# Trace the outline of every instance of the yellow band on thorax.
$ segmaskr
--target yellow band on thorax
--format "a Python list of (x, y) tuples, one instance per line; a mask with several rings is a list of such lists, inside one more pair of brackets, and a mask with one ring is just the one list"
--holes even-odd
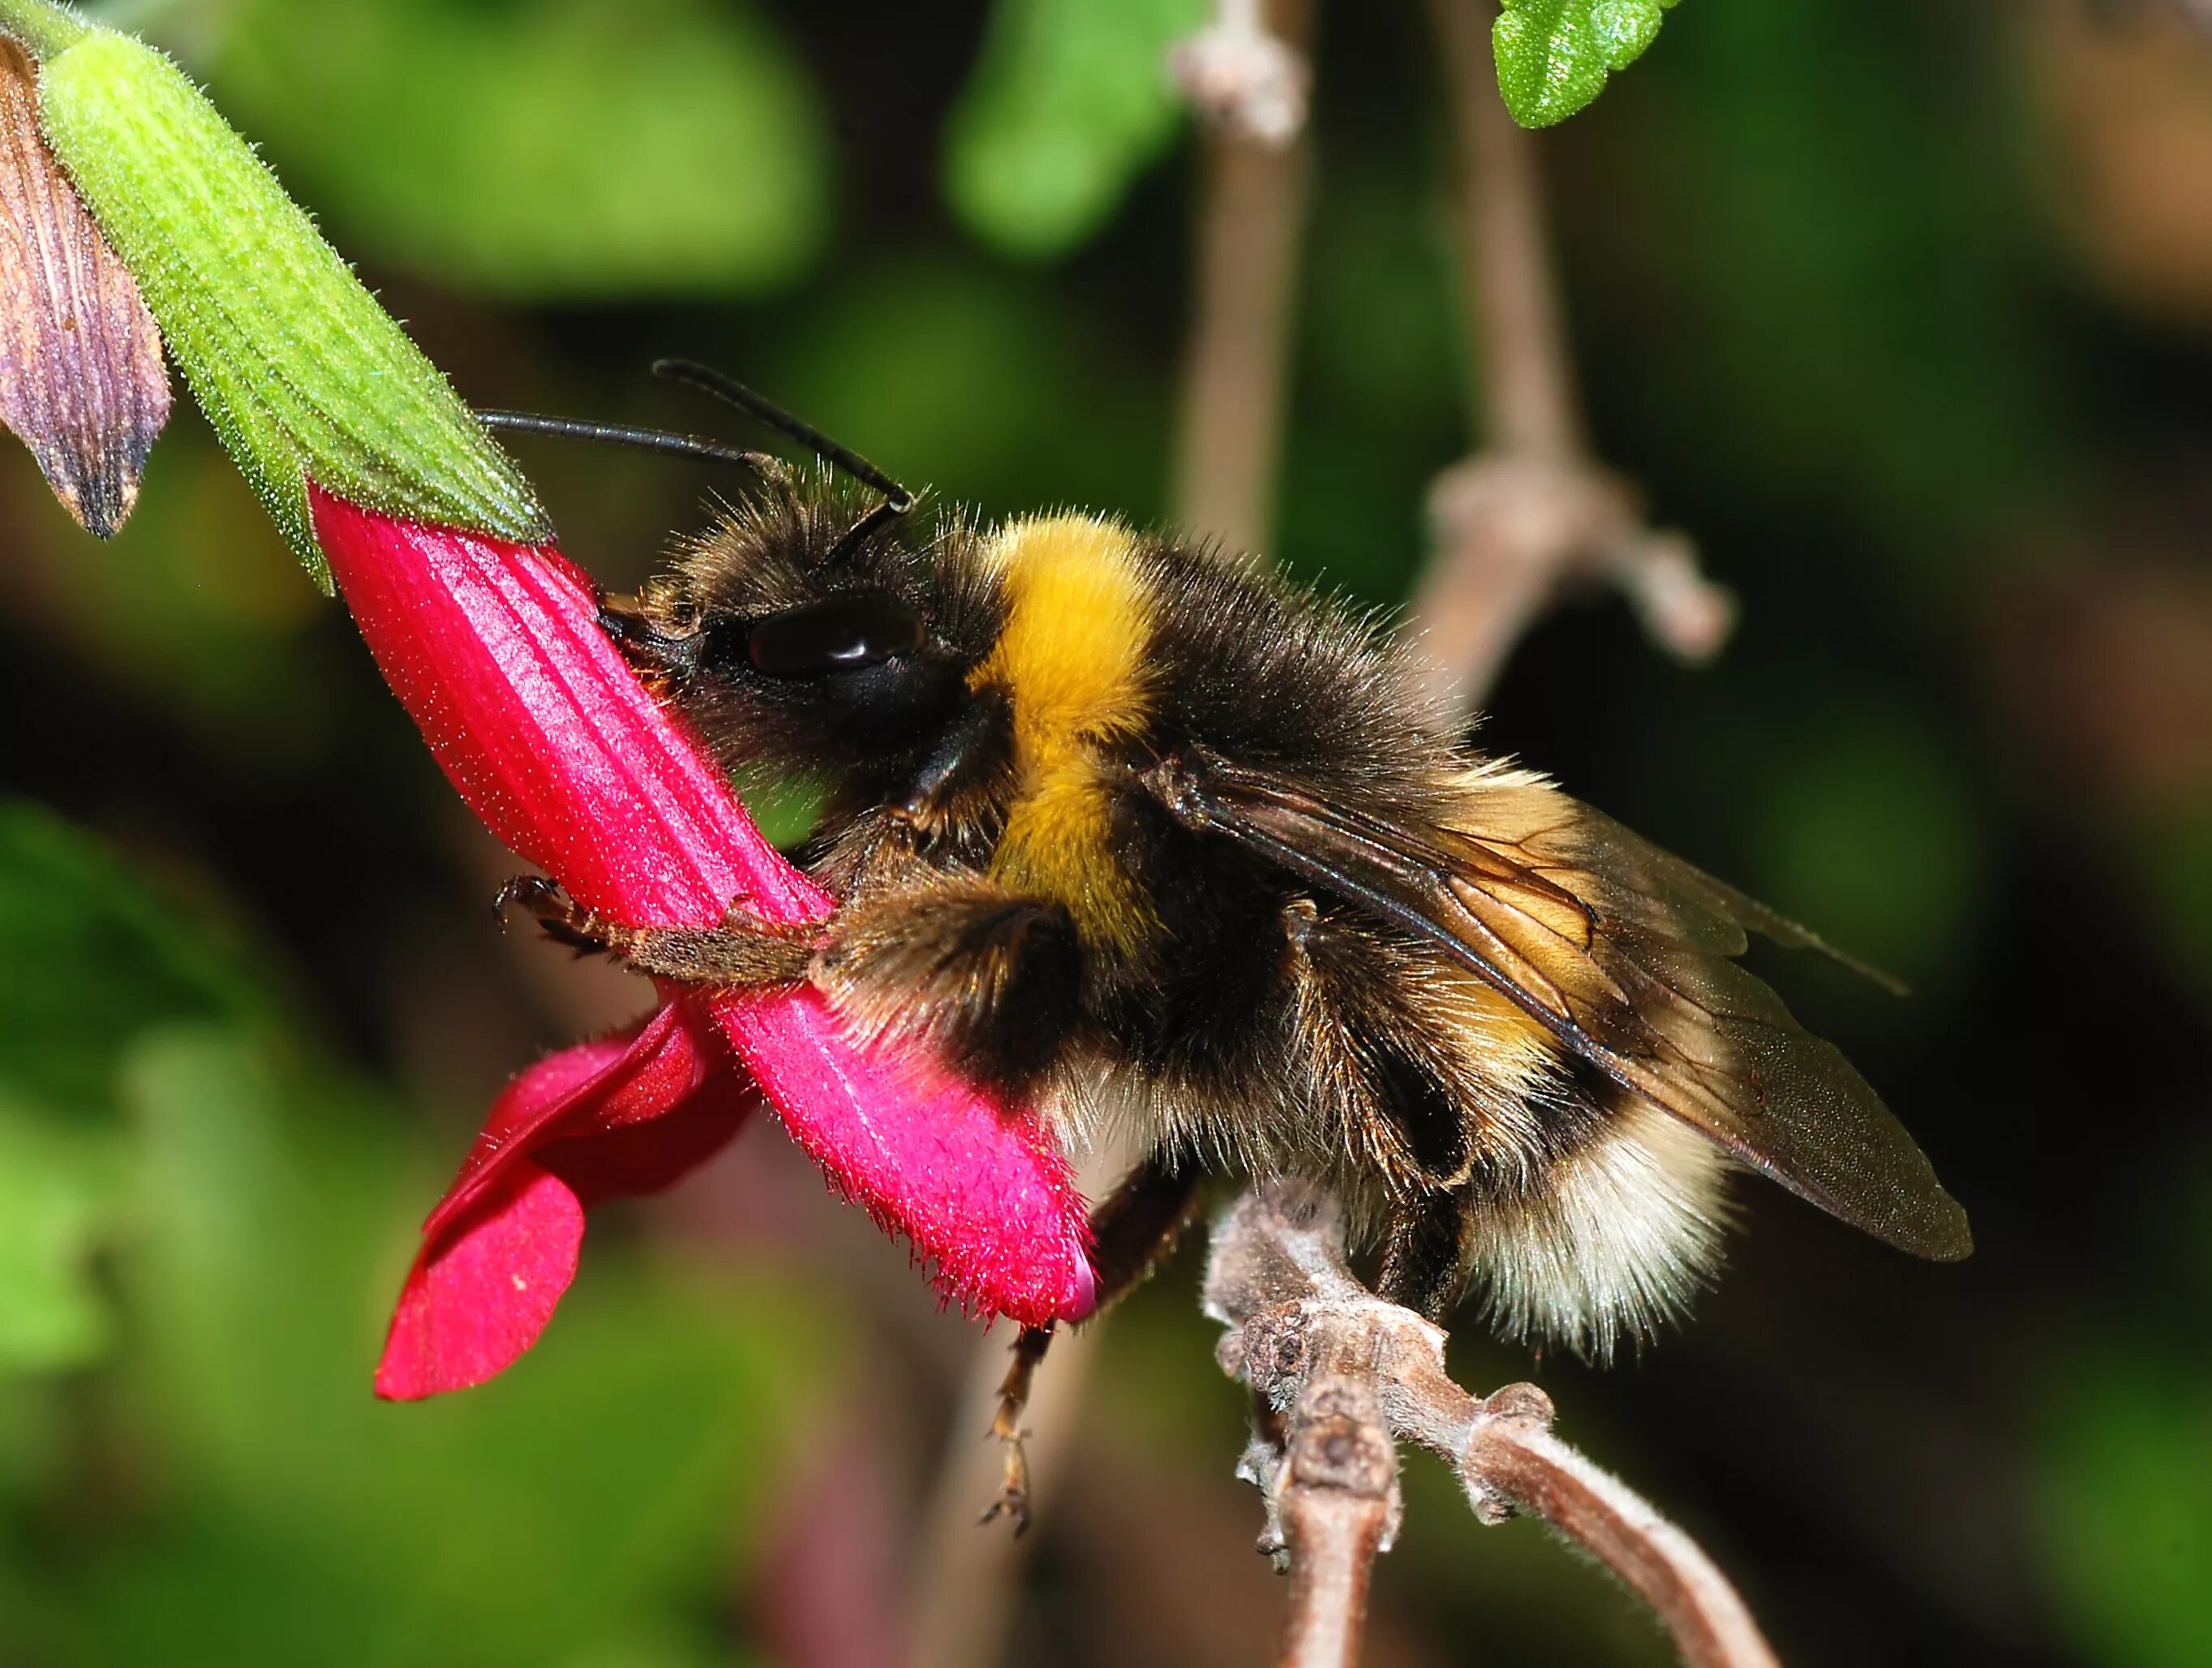
[(1011, 699), (1019, 791), (993, 861), (992, 875), (1012, 888), (1061, 904), (1086, 941), (1127, 950), (1140, 943), (1154, 920), (1142, 892), (1113, 858), (1109, 841), (1109, 794), (1097, 764), (1097, 746), (1135, 736), (1148, 716), (1144, 660), (1151, 632), (1151, 606), (1129, 530), (1112, 522), (1073, 514), (1025, 518), (1007, 523), (993, 536), (988, 551), (1004, 576), (1008, 612), (1003, 634), (971, 681), (1003, 690)]

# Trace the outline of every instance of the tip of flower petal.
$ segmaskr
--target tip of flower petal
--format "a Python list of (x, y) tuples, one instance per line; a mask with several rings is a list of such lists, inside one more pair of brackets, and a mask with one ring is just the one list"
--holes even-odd
[(1088, 1318), (1096, 1311), (1097, 1297), (1096, 1275), (1089, 1257), (1079, 1248), (1073, 1261), (1074, 1264), (1069, 1294), (1060, 1312), (1058, 1318), (1073, 1323)]
[(526, 1160), (510, 1167), (494, 1192), (479, 1199), (466, 1220), (425, 1248), (410, 1273), (394, 1314), (374, 1385), (378, 1397), (392, 1400), (411, 1400), (479, 1385), (500, 1373), (536, 1342), (575, 1273), (584, 1225), (583, 1206), (566, 1183)]

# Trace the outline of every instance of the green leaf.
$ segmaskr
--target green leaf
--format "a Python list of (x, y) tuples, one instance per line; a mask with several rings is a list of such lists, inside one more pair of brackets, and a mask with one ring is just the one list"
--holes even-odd
[(30, 804), (0, 801), (0, 1089), (51, 1110), (86, 1117), (112, 1106), (116, 1062), (130, 1038), (155, 1023), (193, 1017), (248, 1020), (265, 1011), (241, 958), (220, 948), (209, 921), (178, 901), (156, 897), (97, 837)]
[(196, 398), (309, 569), (328, 584), (307, 514), (307, 481), (386, 514), (470, 528), (524, 543), (543, 542), (550, 529), (530, 488), (448, 385), (356, 278), (248, 147), (168, 59), (135, 40), (97, 28), (44, 63), (40, 83), (42, 121), (50, 143), (135, 277)]
[(152, 894), (94, 837), (31, 806), (0, 801), (0, 1374), (78, 1367), (104, 1353), (112, 1331), (106, 1299), (90, 1278), (94, 1255), (113, 1234), (126, 1206), (134, 1145), (118, 1113), (118, 1065), (134, 1038), (156, 1024), (193, 1016), (246, 1021), (265, 1010), (241, 964), (216, 946), (191, 910)]
[(91, 1256), (123, 1198), (129, 1166), (126, 1144), (118, 1133), (88, 1129), (29, 1111), (0, 1095), (0, 1373), (56, 1371), (82, 1367), (106, 1352), (112, 1330), (108, 1306), (92, 1278)]
[(459, 285), (528, 299), (752, 294), (796, 277), (819, 254), (829, 227), (831, 186), (826, 124), (802, 64), (754, 7), (703, 0), (543, 0), (529, 4), (454, 4), (452, 0), (249, 0), (231, 16), (210, 72), (217, 96), (283, 160), (297, 187), (361, 250)]
[(1579, 111), (1598, 97), (1610, 72), (1626, 68), (1649, 46), (1659, 30), (1662, 14), (1675, 0), (1507, 0), (1492, 31), (1500, 90), (1515, 119), (1526, 127), (1553, 125)]
[(1176, 131), (1179, 112), (1164, 67), (1168, 49), (1205, 21), (1203, 0), (999, 0), (975, 71), (950, 121), (945, 161), (945, 190), (955, 210), (975, 234), (1008, 253), (1037, 259), (1065, 253), (1090, 237), (1109, 219), (1134, 177), (1164, 150)]

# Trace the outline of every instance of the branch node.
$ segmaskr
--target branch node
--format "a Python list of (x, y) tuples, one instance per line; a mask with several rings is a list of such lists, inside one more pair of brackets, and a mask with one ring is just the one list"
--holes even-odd
[(1521, 1382), (1505, 1385), (1482, 1400), (1480, 1405), (1482, 1415), (1487, 1418), (1534, 1427), (1548, 1432), (1556, 1419), (1556, 1405), (1547, 1393), (1533, 1383)]
[(1613, 563), (1613, 577), (1636, 612), (1648, 636), (1668, 653), (1687, 663), (1698, 664), (1713, 658), (1730, 636), (1738, 615), (1738, 602), (1733, 592), (1711, 581), (1700, 570), (1695, 545), (1687, 535), (1675, 530), (1647, 531), (1620, 551)]
[(1539, 1517), (1601, 1560), (1656, 1610), (1695, 1668), (1774, 1668), (1774, 1659), (1741, 1602), (1703, 1552), (1639, 1497), (1552, 1434), (1556, 1408), (1540, 1387), (1519, 1382), (1477, 1399), (1446, 1374), (1441, 1328), (1368, 1292), (1345, 1262), (1342, 1214), (1326, 1194), (1305, 1183), (1285, 1182), (1249, 1190), (1217, 1223), (1204, 1289), (1206, 1312), (1229, 1330), (1218, 1357), (1253, 1392), (1254, 1428), (1237, 1474), (1261, 1488), (1267, 1516), (1258, 1546), (1291, 1580), (1282, 1663), (1339, 1668), (1352, 1663), (1374, 1558), (1394, 1543), (1403, 1513), (1395, 1451), (1401, 1440), (1424, 1446), (1454, 1464), (1478, 1520), (1492, 1525), (1524, 1513)]
[(1170, 50), (1167, 71), (1182, 95), (1206, 121), (1238, 137), (1277, 150), (1287, 146), (1304, 126), (1311, 71), (1303, 54), (1267, 28), (1260, 0), (1221, 0), (1212, 23)]
[(1429, 509), (1437, 557), (1414, 606), (1426, 650), (1437, 669), (1437, 691), (1460, 700), (1492, 683), (1506, 654), (1530, 621), (1562, 592), (1608, 582), (1624, 592), (1649, 637), (1674, 656), (1693, 664), (1710, 659), (1723, 646), (1736, 620), (1736, 600), (1700, 572), (1694, 545), (1680, 533), (1652, 531), (1644, 525), (1638, 495), (1623, 478), (1577, 454), (1491, 451), (1464, 460), (1439, 476), (1431, 490)]
[(1608, 583), (1624, 592), (1649, 636), (1667, 653), (1692, 664), (1710, 659), (1723, 645), (1735, 621), (1735, 599), (1700, 574), (1693, 546), (1682, 535), (1649, 529), (1635, 488), (1591, 457), (1581, 415), (1568, 339), (1559, 314), (1536, 139), (1513, 123), (1498, 95), (1490, 37), (1475, 9), (1455, 0), (1431, 0), (1431, 9), (1460, 133), (1466, 313), (1479, 368), (1474, 395), (1485, 429), (1485, 447), (1439, 478), (1430, 496), (1435, 551), (1416, 610), (1436, 671), (1431, 692), (1461, 710), (1488, 690), (1526, 627), (1564, 590)]

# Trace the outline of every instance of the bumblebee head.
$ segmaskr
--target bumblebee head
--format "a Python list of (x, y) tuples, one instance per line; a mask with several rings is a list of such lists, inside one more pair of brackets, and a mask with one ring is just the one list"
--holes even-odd
[(726, 764), (828, 775), (896, 762), (925, 746), (962, 708), (970, 669), (988, 654), (997, 629), (998, 598), (971, 562), (943, 559), (974, 551), (973, 531), (954, 523), (919, 550), (903, 531), (917, 497), (867, 460), (722, 373), (686, 360), (660, 360), (654, 373), (702, 391), (750, 415), (813, 453), (819, 467), (802, 472), (774, 457), (696, 436), (516, 412), (478, 412), (488, 429), (605, 442), (737, 466), (757, 483), (714, 529), (684, 546), (674, 568), (632, 599), (604, 603), (599, 621), (645, 681), (684, 715)]
[(647, 586), (633, 603), (605, 607), (600, 619), (641, 674), (726, 758), (724, 761), (827, 773), (899, 758), (924, 745), (954, 716), (967, 694), (968, 675), (994, 636), (989, 600), (946, 579), (939, 560), (945, 541), (966, 536), (956, 527), (921, 550), (908, 542), (902, 522), (865, 526), (866, 508), (826, 475), (777, 467), (710, 532), (688, 544), (672, 569)]

